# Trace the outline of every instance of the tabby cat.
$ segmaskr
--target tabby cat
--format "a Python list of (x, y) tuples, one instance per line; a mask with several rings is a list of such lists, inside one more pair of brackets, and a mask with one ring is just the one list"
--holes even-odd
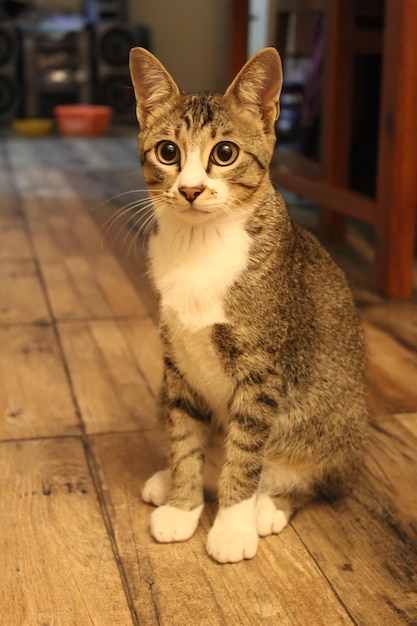
[(209, 93), (183, 94), (161, 63), (150, 52), (136, 47), (131, 51), (130, 68), (136, 97), (139, 126), (139, 154), (147, 187), (153, 202), (155, 225), (149, 240), (150, 273), (158, 298), (160, 333), (164, 348), (164, 378), (160, 401), (160, 416), (167, 436), (168, 468), (153, 475), (144, 486), (143, 499), (159, 507), (151, 515), (151, 534), (159, 543), (189, 540), (197, 528), (209, 481), (217, 486), (218, 512), (207, 539), (207, 552), (218, 562), (236, 562), (256, 555), (258, 538), (282, 531), (294, 511), (315, 496), (334, 497), (345, 491), (360, 457), (367, 419), (364, 397), (363, 371), (365, 354), (364, 341), (346, 279), (314, 237), (291, 220), (282, 197), (274, 191), (269, 175), (282, 80), (281, 61), (274, 47), (261, 50), (249, 60), (223, 95)]

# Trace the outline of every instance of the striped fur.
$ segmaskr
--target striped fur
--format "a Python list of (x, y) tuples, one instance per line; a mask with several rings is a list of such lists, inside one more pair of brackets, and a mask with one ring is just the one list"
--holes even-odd
[(247, 63), (225, 94), (182, 94), (162, 65), (150, 53), (136, 47), (131, 54), (131, 73), (136, 95), (139, 126), (139, 153), (149, 191), (154, 200), (155, 228), (149, 243), (150, 271), (158, 297), (166, 366), (159, 410), (167, 438), (169, 471), (160, 472), (146, 483), (142, 497), (160, 507), (152, 516), (151, 532), (158, 541), (166, 542), (186, 539), (194, 533), (202, 509), (205, 471), (209, 468), (218, 488), (219, 511), (206, 543), (209, 554), (221, 563), (255, 556), (259, 536), (280, 532), (295, 509), (317, 495), (334, 497), (347, 488), (360, 458), (367, 417), (363, 391), (364, 343), (352, 298), (344, 276), (313, 236), (292, 223), (282, 198), (274, 191), (267, 173), (275, 142), (274, 126), (278, 111), (282, 78), (278, 54), (272, 48), (260, 52)]

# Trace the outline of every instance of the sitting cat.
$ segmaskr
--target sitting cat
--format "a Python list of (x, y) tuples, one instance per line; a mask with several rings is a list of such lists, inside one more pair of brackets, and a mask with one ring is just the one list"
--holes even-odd
[(145, 179), (154, 207), (155, 225), (149, 241), (150, 273), (158, 296), (160, 332), (164, 348), (164, 379), (159, 409), (167, 437), (169, 468), (153, 475), (144, 486), (143, 499), (158, 506), (151, 516), (151, 533), (158, 542), (184, 541), (194, 534), (203, 508), (205, 467), (213, 465), (212, 454), (216, 447), (222, 464), (217, 481), (219, 510), (207, 540), (207, 552), (218, 562), (235, 562), (255, 556), (259, 537), (281, 532), (296, 509), (315, 496), (335, 497), (344, 491), (359, 460), (367, 422), (363, 376), (365, 347), (353, 300), (344, 276), (313, 236), (291, 221), (284, 201), (271, 185), (269, 167), (274, 147), (282, 77), (280, 57), (273, 47), (262, 50), (249, 60), (223, 95), (207, 93), (183, 94), (160, 62), (143, 48), (133, 48), (129, 61), (136, 98), (139, 126), (139, 152)]

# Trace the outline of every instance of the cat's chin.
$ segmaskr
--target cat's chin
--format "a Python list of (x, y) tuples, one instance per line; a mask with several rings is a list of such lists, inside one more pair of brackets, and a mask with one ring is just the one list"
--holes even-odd
[(190, 206), (190, 208), (176, 212), (176, 215), (183, 221), (189, 224), (193, 225), (208, 221), (214, 217), (214, 213), (196, 208)]

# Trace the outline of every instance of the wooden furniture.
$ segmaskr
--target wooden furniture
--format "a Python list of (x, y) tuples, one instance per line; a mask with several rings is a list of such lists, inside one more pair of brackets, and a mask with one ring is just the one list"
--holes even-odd
[[(375, 230), (374, 283), (376, 290), (386, 297), (407, 299), (411, 297), (417, 199), (417, 38), (414, 33), (417, 22), (417, 2), (413, 0), (386, 0), (384, 10), (384, 26), (381, 39), (382, 75), (376, 184), (376, 193), (374, 199), (355, 192), (347, 188), (350, 140), (353, 58), (356, 46), (379, 46), (374, 34), (365, 39), (366, 34), (355, 31), (355, 0), (279, 0), (271, 3), (278, 18), (278, 24), (289, 10), (315, 9), (322, 5), (326, 13), (326, 43), (321, 132), (321, 157), (318, 165), (296, 155), (280, 154), (271, 168), (272, 180), (285, 188), (311, 199), (320, 205), (321, 230), (331, 239), (343, 238), (345, 217), (351, 216), (373, 225)], [(278, 27), (275, 34), (279, 40), (282, 29)]]

